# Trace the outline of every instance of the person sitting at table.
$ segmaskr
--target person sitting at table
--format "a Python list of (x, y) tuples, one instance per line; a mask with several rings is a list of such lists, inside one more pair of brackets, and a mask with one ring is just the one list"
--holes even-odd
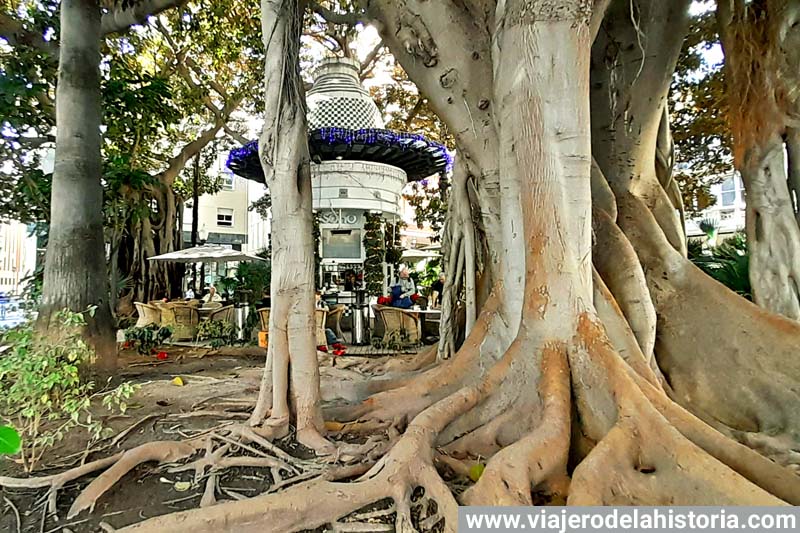
[(438, 280), (432, 284), (431, 289), (431, 308), (437, 308), (441, 306), (441, 301), (443, 293), (444, 285), (446, 278), (445, 274), (442, 270), (439, 274)]
[(203, 296), (202, 300), (204, 303), (215, 302), (223, 302), (222, 297), (217, 292), (215, 286), (209, 286), (209, 292)]
[[(329, 328), (325, 328), (326, 341), (328, 345), (335, 345), (339, 342), (333, 330)], [(321, 293), (318, 289), (315, 293), (315, 307), (322, 310), (329, 311), (327, 304), (321, 299)]]
[(413, 296), (417, 293), (415, 284), (413, 279), (411, 278), (407, 267), (403, 267), (399, 273), (399, 277), (396, 284), (392, 287), (391, 292), (392, 301), (391, 306), (404, 309), (410, 309), (413, 305)]

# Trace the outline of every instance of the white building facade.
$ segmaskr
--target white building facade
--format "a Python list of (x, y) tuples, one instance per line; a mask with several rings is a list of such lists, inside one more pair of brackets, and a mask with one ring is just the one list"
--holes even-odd
[(31, 235), (31, 229), (28, 225), (13, 221), (0, 223), (0, 293), (13, 296), (19, 296), (24, 288), (23, 280), (34, 272), (36, 264), (37, 249), (36, 245), (37, 241), (35, 236)]
[(744, 231), (746, 207), (745, 200), (745, 192), (742, 180), (738, 173), (732, 173), (723, 182), (710, 186), (710, 193), (716, 200), (714, 205), (706, 209), (697, 217), (686, 221), (686, 232), (688, 237), (699, 237), (705, 235), (698, 225), (703, 220), (712, 220), (716, 223), (718, 236), (728, 236), (738, 231)]

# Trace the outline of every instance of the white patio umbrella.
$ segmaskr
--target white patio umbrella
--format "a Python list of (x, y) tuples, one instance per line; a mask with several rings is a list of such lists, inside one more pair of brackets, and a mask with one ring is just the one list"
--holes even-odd
[(253, 261), (265, 261), (265, 259), (255, 255), (218, 245), (208, 244), (154, 256), (147, 259), (153, 261), (164, 261), (182, 263), (211, 263), (230, 262)]

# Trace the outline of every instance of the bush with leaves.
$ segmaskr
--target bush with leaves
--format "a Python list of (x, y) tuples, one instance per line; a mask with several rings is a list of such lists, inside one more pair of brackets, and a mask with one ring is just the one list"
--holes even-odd
[(172, 328), (165, 326), (160, 326), (157, 324), (150, 324), (143, 327), (130, 327), (124, 330), (125, 340), (129, 343), (133, 343), (136, 347), (139, 354), (146, 355), (151, 354), (154, 349), (165, 342), (173, 333)]
[(690, 239), (688, 249), (688, 256), (691, 261), (707, 274), (738, 294), (751, 301), (752, 297), (749, 276), (749, 258), (747, 244), (745, 235), (740, 232), (726, 239), (716, 246), (709, 247), (707, 251), (703, 250), (700, 241)]
[(211, 341), (211, 346), (214, 348), (233, 345), (238, 343), (238, 329), (236, 325), (227, 321), (207, 320), (200, 323), (197, 333), (197, 339), (201, 341)]
[[(87, 379), (85, 370), (97, 356), (90, 346), (85, 343), (79, 332), (86, 323), (84, 314), (63, 310), (57, 316), (62, 334), (59, 343), (49, 343), (34, 331), (33, 325), (29, 323), (5, 332), (0, 340), (1, 344), (9, 347), (0, 358), (0, 418), (10, 422), (21, 436), (20, 461), (27, 472), (33, 470), (45, 452), (72, 430), (82, 428), (87, 429), (91, 442), (106, 437), (108, 431), (99, 420), (93, 418), (90, 410), (93, 399), (102, 398), (102, 406), (113, 412), (125, 412), (127, 399), (136, 391), (132, 384), (123, 384), (113, 390), (97, 392), (95, 382)], [(85, 313), (94, 313), (93, 308)]]

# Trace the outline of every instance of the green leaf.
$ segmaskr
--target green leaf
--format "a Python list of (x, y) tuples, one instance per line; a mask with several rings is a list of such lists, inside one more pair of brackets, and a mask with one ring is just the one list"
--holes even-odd
[(21, 439), (19, 433), (13, 427), (7, 426), (0, 426), (0, 454), (12, 455), (18, 453), (21, 448)]
[(469, 470), (469, 477), (473, 482), (477, 482), (479, 480), (485, 469), (484, 465), (480, 463), (475, 463)]

